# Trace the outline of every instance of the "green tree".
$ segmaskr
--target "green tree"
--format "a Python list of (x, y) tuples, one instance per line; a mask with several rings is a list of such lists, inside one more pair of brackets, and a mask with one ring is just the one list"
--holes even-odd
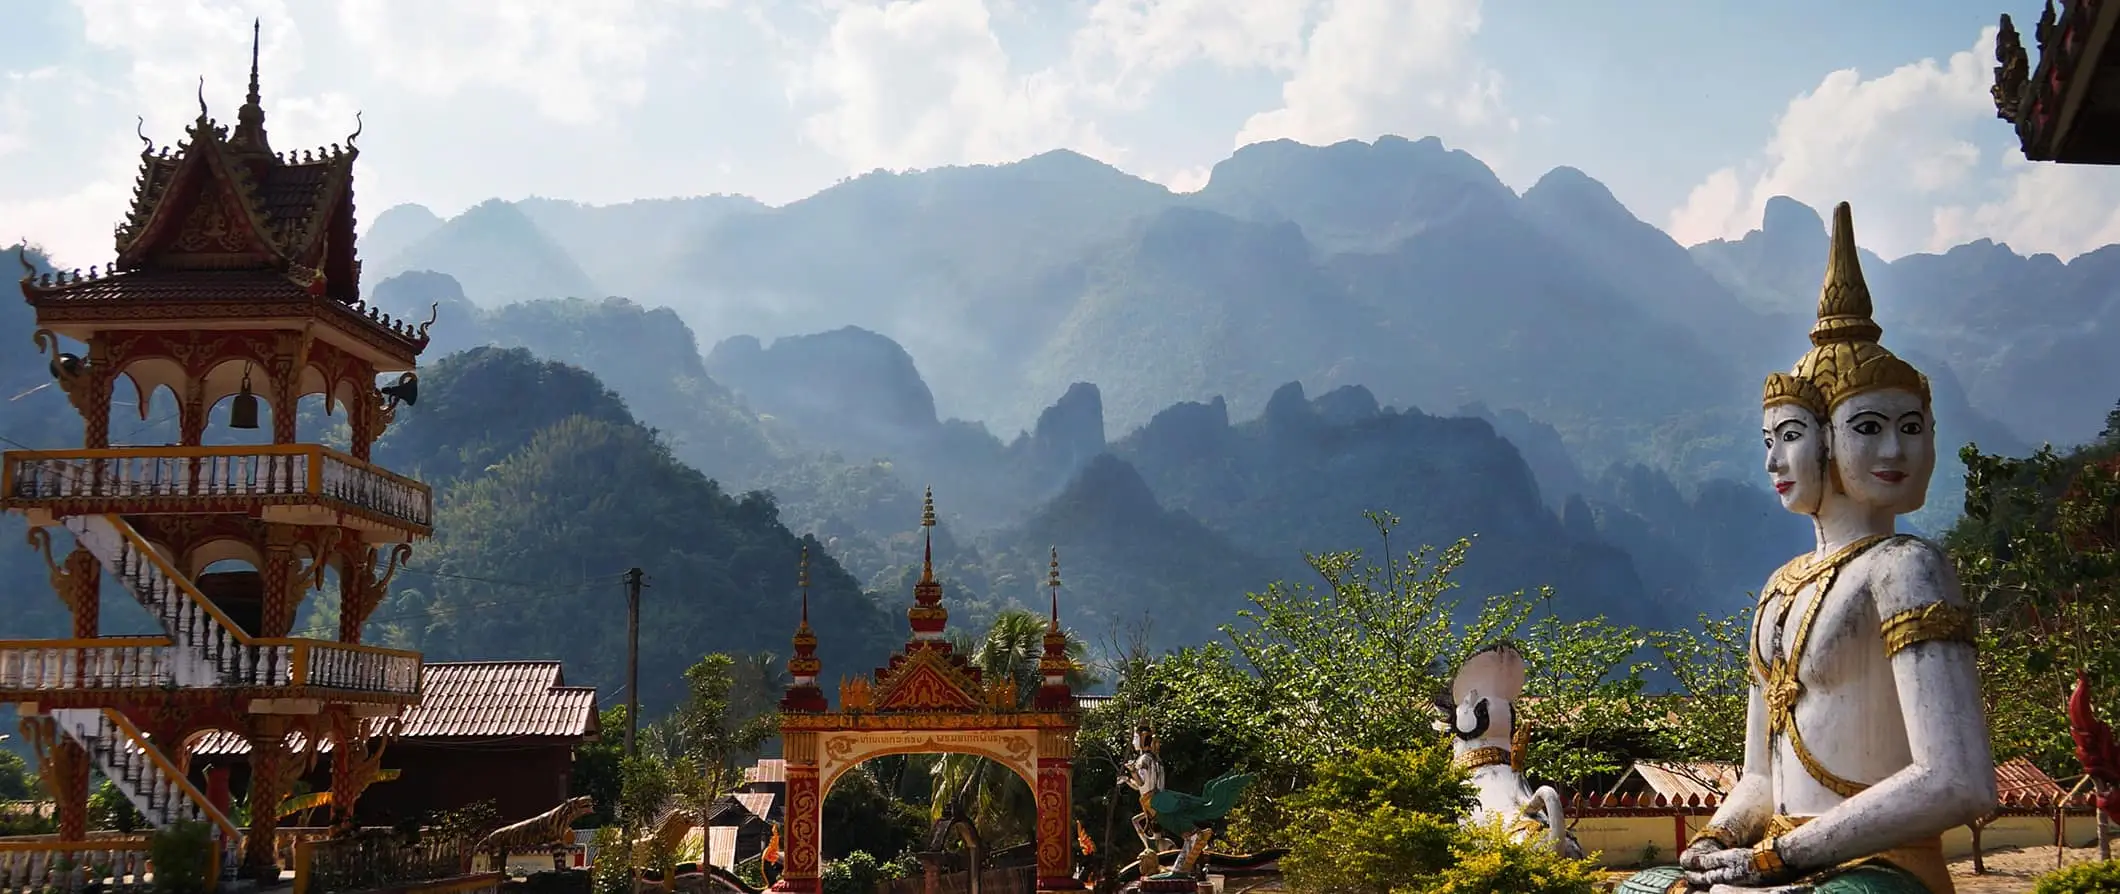
[(1525, 697), (1517, 704), (1531, 733), (1524, 760), (1526, 775), (1577, 791), (1614, 780), (1635, 758), (1659, 756), (1663, 707), (1647, 695), (1644, 675), (1652, 665), (1638, 658), (1652, 638), (1637, 628), (1614, 626), (1601, 617), (1568, 622), (1548, 613), (1535, 621), (1519, 643), (1528, 664)]
[[(1999, 756), (2027, 756), (2057, 775), (2074, 775), (2073, 751), (2061, 712), (2079, 671), (2093, 682), (2094, 703), (2111, 704), (2120, 693), (2120, 507), (2120, 444), (2106, 442), (2062, 454), (2048, 447), (2022, 459), (1985, 455), (1970, 443), (1960, 454), (1968, 469), (1966, 515), (1945, 537), (1961, 583), (1981, 614), (1982, 672)], [(2053, 711), (2024, 711), (2024, 705), (2044, 703)]]
[(872, 771), (872, 764), (863, 764), (841, 775), (822, 801), (821, 850), (824, 860), (835, 860), (857, 851), (886, 858), (895, 856), (921, 843), (929, 826), (927, 811), (889, 797)]
[(1240, 612), (1241, 623), (1221, 628), (1268, 693), (1271, 722), (1284, 733), (1269, 741), (1282, 752), (1274, 758), (1287, 766), (1308, 767), (1349, 748), (1388, 747), (1432, 738), (1435, 717), (1428, 697), (1445, 686), (1450, 670), (1475, 649), (1513, 634), (1530, 617), (1532, 606), (1522, 593), (1490, 597), (1466, 625), (1453, 623), (1460, 604), (1448, 597), (1471, 541), (1464, 539), (1439, 552), (1425, 546), (1402, 561), (1391, 554), (1390, 536), (1398, 518), (1375, 512), (1367, 514), (1382, 541), (1385, 564), (1379, 568), (1357, 550), (1310, 555), (1307, 560), (1325, 586), (1293, 587), (1277, 582), (1250, 598), (1256, 608)]
[(731, 672), (737, 661), (724, 653), (709, 653), (685, 671), (685, 695), (675, 711), (658, 728), (659, 757), (669, 774), (670, 795), (680, 807), (693, 814), (697, 825), (705, 827), (714, 804), (742, 781), (739, 759), (750, 754), (777, 729), (777, 713), (738, 714), (730, 699), (736, 685)]
[(584, 742), (577, 747), (569, 781), (570, 795), (588, 795), (595, 799), (596, 810), (575, 823), (576, 828), (600, 828), (612, 824), (617, 816), (622, 792), (623, 731), (627, 728), (626, 706), (620, 705), (602, 710), (599, 714), (600, 735), (596, 740)]
[(1752, 610), (1748, 608), (1723, 619), (1701, 614), (1698, 627), (1652, 632), (1649, 638), (1665, 669), (1677, 683), (1678, 694), (1686, 699), (1682, 722), (1661, 725), (1668, 756), (1679, 760), (1737, 762), (1742, 761), (1748, 697), (1751, 682), (1748, 649)]
[(10, 751), (0, 750), (0, 801), (30, 799), (35, 788), (35, 781), (28, 768), (27, 763), (22, 756)]
[[(931, 768), (931, 819), (939, 819), (952, 805), (972, 818), (989, 849), (1030, 841), (1035, 831), (1036, 804), (1029, 783), (1007, 768), (988, 759), (969, 755), (944, 755)], [(1006, 609), (997, 614), (983, 635), (975, 640), (959, 632), (953, 638), (953, 648), (968, 656), (969, 663), (980, 671), (983, 680), (1012, 680), (1019, 706), (1030, 705), (1042, 680), (1039, 665), (1051, 619), (1022, 609)], [(1068, 675), (1071, 687), (1079, 691), (1095, 682), (1083, 661), (1087, 647), (1074, 633), (1063, 630), (1073, 668)]]

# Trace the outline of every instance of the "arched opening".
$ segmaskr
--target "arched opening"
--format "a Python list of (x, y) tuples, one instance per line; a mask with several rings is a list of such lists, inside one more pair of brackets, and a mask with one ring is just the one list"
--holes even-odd
[(192, 573), (193, 583), (219, 610), (251, 636), (264, 636), (264, 590), (259, 558), (252, 546), (230, 539), (219, 539), (202, 544), (194, 549), (189, 564), (197, 570)]
[(183, 384), (181, 368), (172, 361), (151, 357), (131, 364), (113, 385), (113, 392), (107, 420), (110, 443), (114, 446), (177, 444), (179, 439), (180, 390)]
[(857, 879), (857, 884), (903, 875), (956, 878), (953, 888), (979, 892), (983, 880), (997, 888), (997, 875), (1020, 874), (1025, 885), (1035, 878), (1038, 817), (1033, 764), (975, 747), (959, 751), (932, 751), (939, 743), (932, 741), (909, 748), (861, 749), (869, 754), (858, 762), (829, 769), (820, 782), (822, 792), (818, 844), (821, 868), (861, 852), (882, 869), (879, 879)]
[[(218, 446), (253, 446), (273, 443), (274, 416), (281, 410), (273, 401), (274, 391), (269, 371), (247, 358), (235, 358), (222, 361), (207, 372), (201, 383), (201, 393), (207, 409), (201, 440), (203, 444)], [(234, 409), (240, 397), (246, 390), (256, 402), (255, 428), (234, 428)]]

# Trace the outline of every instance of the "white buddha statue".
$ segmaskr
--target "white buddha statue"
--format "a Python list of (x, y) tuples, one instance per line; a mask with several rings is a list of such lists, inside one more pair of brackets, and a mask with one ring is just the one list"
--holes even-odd
[(1922, 507), (1936, 458), (1927, 378), (1882, 347), (1856, 254), (1849, 206), (1838, 206), (1812, 347), (1792, 373), (1769, 376), (1763, 410), (1769, 470), (1785, 508), (1813, 517), (1818, 546), (1773, 573), (1760, 596), (1751, 644), (1753, 672), (1743, 773), (1723, 805), (1673, 866), (1639, 873), (1620, 887), (1626, 892), (1753, 892), (1839, 894), (1858, 892), (1955, 892), (1941, 850), (1940, 833), (1988, 814), (1996, 804), (1994, 773), (1973, 646), (1974, 618), (1943, 551), (1922, 539), (1894, 533), (1896, 517)]

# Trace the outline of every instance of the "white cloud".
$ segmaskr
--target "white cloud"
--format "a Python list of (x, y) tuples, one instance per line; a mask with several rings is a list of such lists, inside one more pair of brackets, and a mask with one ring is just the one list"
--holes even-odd
[(1073, 64), (1086, 87), (1104, 102), (1123, 108), (1139, 107), (1162, 76), (1185, 63), (1201, 59), (1229, 69), (1257, 68), (1291, 71), (1303, 60), (1305, 29), (1314, 17), (1319, 0), (1097, 0), (1073, 39)]
[(619, 107), (637, 105), (646, 93), (652, 59), (674, 34), (670, 13), (720, 5), (700, 0), (510, 0), (500, 3), (430, 2), (426, 0), (346, 0), (338, 5), (340, 27), (383, 77), (410, 91), (431, 96), (448, 96), (474, 84), (520, 91), (531, 98), (542, 115), (567, 125), (604, 122)]
[(1282, 106), (1251, 116), (1237, 136), (1237, 145), (1279, 138), (1322, 144), (1351, 138), (1368, 140), (1382, 133), (1441, 137), (1485, 156), (1494, 153), (1517, 125), (1502, 106), (1500, 73), (1474, 56), (1469, 43), (1481, 26), (1480, 0), (1335, 0), (1308, 36), (1302, 57), (1282, 89)]
[(893, 0), (887, 4), (851, 3), (841, 8), (807, 68), (801, 71), (790, 95), (799, 103), (816, 108), (804, 121), (805, 133), (816, 145), (857, 171), (1012, 161), (1050, 148), (1070, 147), (1111, 161), (1116, 153), (1091, 124), (1075, 116), (1073, 84), (1053, 69), (1019, 75), (991, 27), (991, 17), (982, 0)]
[(1830, 73), (1816, 88), (1793, 99), (1777, 121), (1775, 132), (1758, 157), (1711, 173), (1670, 216), (1668, 230), (1682, 243), (1737, 237), (1758, 226), (1767, 199), (1784, 194), (1821, 209), (1846, 200), (1855, 207), (1863, 243), (1886, 257), (1942, 249), (1983, 237), (2006, 242), (2020, 252), (2050, 251), (2068, 257), (2120, 239), (2120, 180), (2104, 169), (2025, 162), (2006, 123), (1997, 120), (1989, 92), (1995, 28), (1988, 28), (1972, 46), (1943, 60), (1925, 59), (1867, 80), (1851, 68)]

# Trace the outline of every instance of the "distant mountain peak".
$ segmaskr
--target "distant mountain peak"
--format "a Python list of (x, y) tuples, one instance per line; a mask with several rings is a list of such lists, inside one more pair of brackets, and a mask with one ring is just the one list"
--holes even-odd
[(1809, 240), (1821, 236), (1825, 229), (1821, 215), (1812, 207), (1790, 197), (1777, 195), (1768, 199), (1764, 208), (1761, 230), (1771, 238), (1778, 238), (1785, 235)]
[(1579, 213), (1590, 212), (1602, 217), (1622, 215), (1631, 220), (1635, 219), (1632, 214), (1601, 181), (1574, 167), (1562, 166), (1551, 170), (1541, 177), (1522, 197), (1529, 204), (1569, 207)]

